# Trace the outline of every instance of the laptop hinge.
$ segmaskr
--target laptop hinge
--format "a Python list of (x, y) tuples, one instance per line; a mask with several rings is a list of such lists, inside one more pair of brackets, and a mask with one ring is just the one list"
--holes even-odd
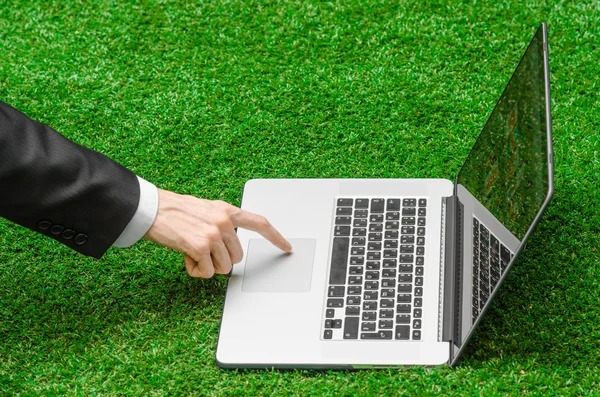
[(443, 304), (442, 340), (452, 342), (450, 348), (450, 361), (452, 361), (455, 350), (453, 344), (460, 348), (461, 342), (462, 294), (459, 292), (463, 289), (461, 285), (462, 277), (462, 223), (463, 221), (462, 206), (457, 197), (455, 195), (445, 198), (445, 226), (444, 257)]

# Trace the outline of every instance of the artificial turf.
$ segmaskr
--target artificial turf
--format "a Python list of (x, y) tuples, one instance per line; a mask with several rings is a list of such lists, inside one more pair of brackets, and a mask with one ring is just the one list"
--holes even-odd
[(598, 66), (600, 59), (600, 7), (597, 2), (447, 1), (213, 1), (12, 1), (0, 0), (0, 98), (77, 142), (103, 152), (164, 189), (240, 204), (242, 185), (250, 178), (296, 177), (375, 178), (436, 177), (453, 179), (540, 21), (548, 21), (549, 31), (556, 175), (554, 199), (522, 257), (517, 262), (458, 367), (393, 369), (350, 372), (284, 371), (224, 371), (215, 366), (214, 355), (226, 281), (224, 277), (202, 280), (188, 278), (180, 255), (144, 241), (127, 250), (111, 249), (102, 260), (93, 260), (9, 222), (0, 219), (0, 395), (336, 395), (490, 395), (494, 394), (569, 395), (600, 394), (600, 221), (598, 184), (600, 180)]

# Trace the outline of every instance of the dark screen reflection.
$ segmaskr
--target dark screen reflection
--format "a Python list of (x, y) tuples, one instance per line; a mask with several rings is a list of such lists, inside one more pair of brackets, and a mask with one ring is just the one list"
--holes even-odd
[(547, 144), (545, 109), (545, 97), (543, 43), (542, 29), (540, 28), (528, 48), (457, 177), (457, 183), (462, 185), (521, 241), (542, 205), (548, 191)]

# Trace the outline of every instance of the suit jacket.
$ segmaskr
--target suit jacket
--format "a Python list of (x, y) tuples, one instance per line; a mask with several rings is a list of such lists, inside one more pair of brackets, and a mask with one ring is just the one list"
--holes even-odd
[(32, 120), (19, 111), (0, 101), (0, 216), (52, 238), (84, 254), (98, 258), (115, 242), (135, 213), (139, 202), (140, 190), (136, 175), (102, 154), (74, 143), (44, 124)]

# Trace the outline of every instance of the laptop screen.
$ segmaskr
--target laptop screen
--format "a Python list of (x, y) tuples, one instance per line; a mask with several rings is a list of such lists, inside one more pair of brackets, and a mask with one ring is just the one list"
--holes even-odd
[(546, 89), (544, 75), (543, 33), (541, 26), (531, 42), (458, 175), (456, 184), (464, 187), (512, 233), (518, 240), (522, 240), (548, 195), (548, 150), (546, 116)]

